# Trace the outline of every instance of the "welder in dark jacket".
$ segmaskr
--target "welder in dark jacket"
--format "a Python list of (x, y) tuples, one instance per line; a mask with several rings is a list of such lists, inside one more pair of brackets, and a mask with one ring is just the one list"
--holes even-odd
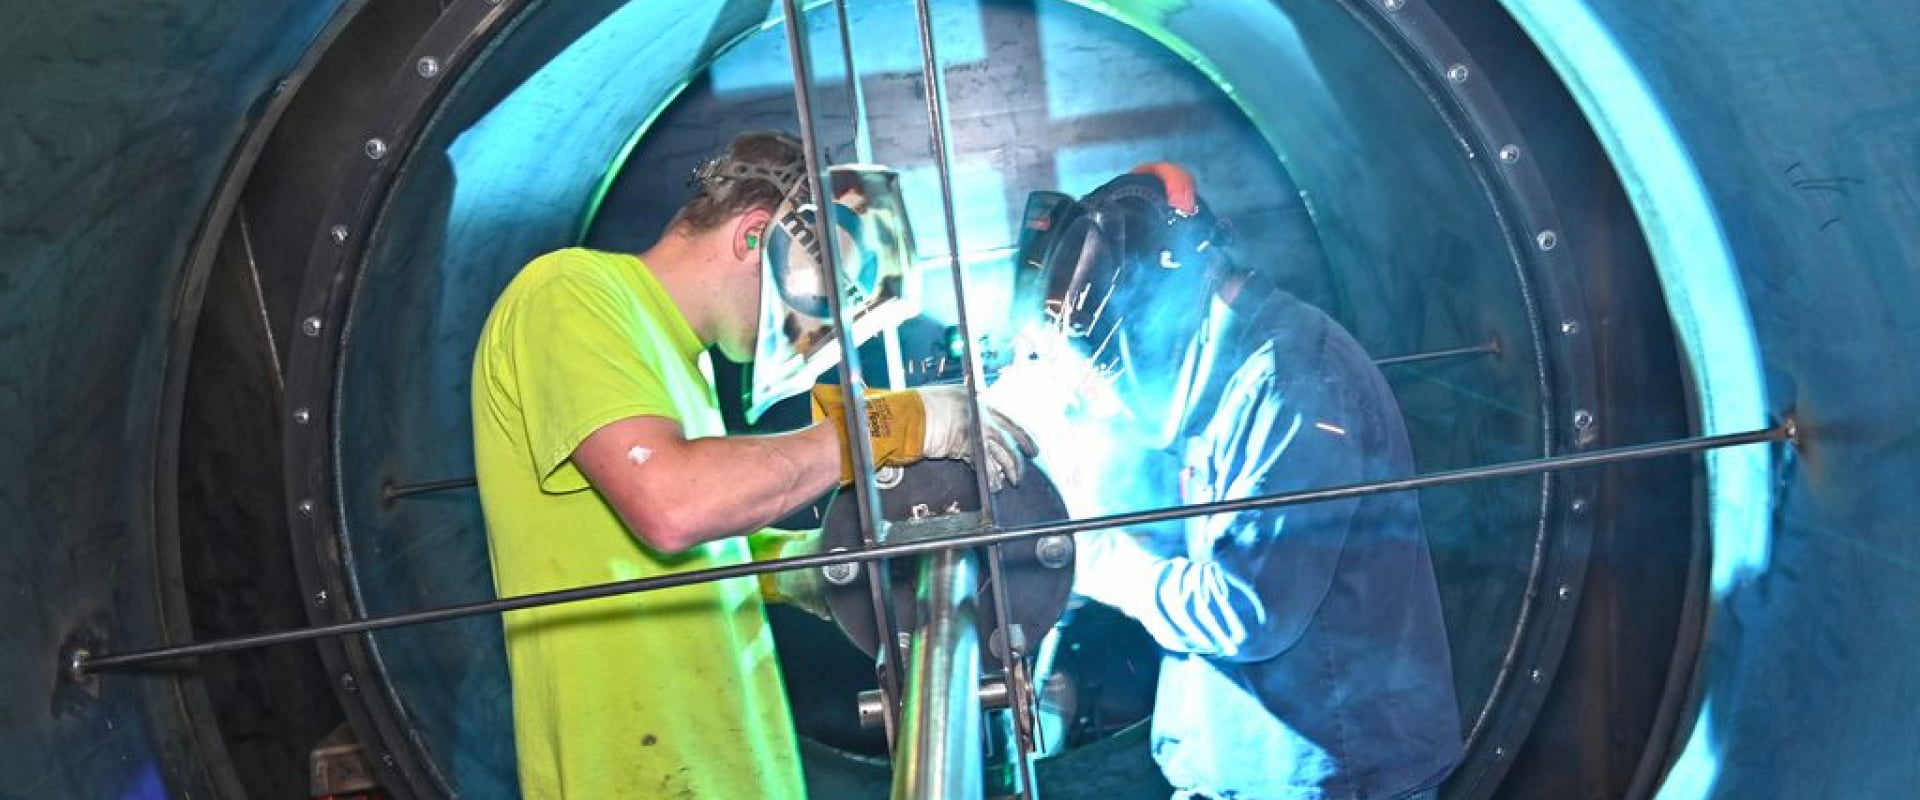
[[(1000, 401), (1032, 429), (1063, 437), (1048, 453), (1079, 462), (1053, 464), (1078, 515), (1237, 499), (1408, 476), (1413, 468), (1405, 426), (1389, 387), (1362, 347), (1330, 317), (1226, 259), (1223, 231), (1193, 194), (1192, 179), (1176, 166), (1155, 163), (1112, 181), (1076, 203), (1036, 204), (1021, 266), (1046, 291), (1048, 314), (997, 395), (1062, 396), (1039, 387), (1073, 386), (1070, 405)], [(1428, 797), (1461, 753), (1460, 723), (1439, 596), (1415, 493), (1403, 492), (1189, 519), (1166, 529), (1081, 533), (1075, 591), (1136, 618), (1165, 651), (1153, 720), (1153, 753), (1180, 797), (1291, 800)]]

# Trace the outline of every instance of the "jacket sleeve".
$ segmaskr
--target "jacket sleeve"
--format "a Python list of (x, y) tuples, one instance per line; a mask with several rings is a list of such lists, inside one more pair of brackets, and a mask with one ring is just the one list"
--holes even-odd
[[(1172, 651), (1239, 661), (1262, 661), (1285, 651), (1303, 634), (1330, 588), (1347, 543), (1347, 534), (1359, 501), (1347, 499), (1203, 517), (1189, 522), (1185, 555), (1159, 557), (1119, 536), (1091, 548), (1107, 597), (1093, 596), (1137, 618), (1161, 646)], [(1219, 412), (1189, 452), (1191, 502), (1240, 499), (1358, 483), (1363, 458), (1355, 426), (1368, 420), (1352, 418), (1357, 411), (1325, 395), (1340, 388), (1311, 380), (1279, 380), (1270, 369), (1252, 368), (1235, 375), (1221, 401)]]

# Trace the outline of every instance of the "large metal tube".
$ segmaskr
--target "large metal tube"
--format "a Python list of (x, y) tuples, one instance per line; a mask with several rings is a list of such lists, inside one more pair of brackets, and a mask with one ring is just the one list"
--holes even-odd
[(982, 772), (979, 638), (975, 627), (977, 570), (972, 552), (947, 550), (923, 558), (917, 599), (920, 627), (913, 636), (891, 793), (893, 800), (967, 800), (982, 797)]
[[(232, 761), (270, 761), (214, 728), (221, 664), (101, 680), (97, 696), (51, 680), (56, 653), (219, 636), (233, 628), (281, 626), (280, 604), (317, 609), (315, 621), (466, 602), (487, 592), (472, 502), (374, 503), (388, 477), (461, 475), (465, 326), (519, 252), (570, 242), (584, 196), (606, 171), (591, 155), (615, 151), (719, 49), (766, 16), (764, 3), (448, 1), (438, 34), (480, 11), (502, 24), (477, 65), (425, 30), (436, 5), (335, 0), (161, 0), (132, 10), (104, 4), (38, 4), (35, 31), (0, 48), (10, 72), (4, 170), (0, 420), (0, 562), (20, 595), (0, 638), (9, 657), (0, 708), (40, 710), (0, 724), (0, 783), (56, 798), (231, 794)], [(1342, 280), (1378, 319), (1422, 327), (1383, 353), (1453, 341), (1447, 320), (1496, 303), (1450, 227), (1410, 228), (1430, 207), (1461, 205), (1445, 193), (1409, 191), (1423, 172), (1465, 160), (1501, 175), (1538, 163), (1594, 234), (1533, 230), (1521, 249), (1593, 254), (1558, 271), (1594, 291), (1590, 317), (1540, 317), (1551, 342), (1612, 340), (1600, 368), (1603, 427), (1666, 409), (1634, 369), (1661, 346), (1643, 332), (1679, 330), (1694, 396), (1677, 411), (1708, 433), (1760, 425), (1753, 407), (1806, 419), (1805, 458), (1721, 455), (1678, 515), (1638, 494), (1656, 479), (1617, 470), (1586, 495), (1608, 550), (1592, 576), (1631, 596), (1646, 573), (1603, 569), (1670, 557), (1651, 546), (1694, 531), (1690, 511), (1703, 508), (1700, 628), (1674, 656), (1678, 763), (1649, 746), (1662, 797), (1900, 796), (1920, 778), (1908, 710), (1920, 692), (1909, 668), (1920, 634), (1884, 624), (1886, 608), (1914, 607), (1920, 588), (1910, 570), (1920, 506), (1896, 501), (1920, 469), (1912, 391), (1920, 371), (1907, 305), (1915, 295), (1910, 146), (1919, 20), (1906, 0), (1867, 0), (1840, 14), (1810, 0), (1702, 0), (1654, 17), (1633, 0), (1504, 0), (1498, 3), (1193, 2), (1178, 4), (1078, 4), (1131, 15), (1171, 49), (1204, 61), (1210, 78), (1292, 154), (1328, 239), (1353, 252)], [(364, 262), (361, 244), (393, 231), (397, 280), (367, 285), (406, 327), (364, 310), (319, 333), (387, 324), (393, 336), (361, 336), (358, 352), (403, 355), (359, 383), (386, 399), (343, 419), (378, 457), (313, 458), (301, 472), (358, 504), (295, 518), (298, 557), (374, 554), (374, 545), (425, 556), (335, 568), (322, 585), (249, 578), (241, 587), (190, 580), (198, 547), (225, 573), (279, 574), (242, 557), (286, 531), (253, 521), (279, 491), (280, 469), (227, 458), (299, 425), (331, 438), (333, 381), (278, 375), (313, 306), (296, 303), (316, 232), (348, 262)], [(456, 739), (494, 719), (489, 638), (448, 636), (424, 682), (388, 685), (351, 639), (352, 670), (321, 676), (362, 688), (339, 703), (447, 709), (392, 745), (402, 766), (420, 741), (471, 765), (491, 752)], [(1395, 136), (1386, 124), (1414, 110), (1381, 92), (1403, 74), (1437, 73), (1438, 103), (1499, 90), (1541, 147)], [(1540, 684), (1485, 756), (1547, 765), (1513, 774), (1502, 795), (1551, 798), (1569, 793), (1526, 781), (1632, 760), (1559, 729), (1526, 743), (1530, 710), (1554, 680), (1513, 655), (1519, 685)], [(488, 158), (458, 170), (459, 203), (430, 186), (404, 197), (381, 190), (413, 140), (387, 134), (431, 113), (449, 131), (418, 149), (437, 153), (474, 118), (492, 125), (463, 140)], [(1437, 12), (1466, 40), (1380, 67), (1342, 29), (1344, 9), (1380, 9), (1379, 40), (1391, 43)], [(1646, 299), (1612, 262), (1639, 232), (1614, 204), (1591, 209), (1589, 172), (1623, 185), (1658, 257), (1657, 295)], [(1054, 151), (1086, 161), (1070, 119), (993, 153), (1043, 153), (1032, 172), (1055, 174)], [(1113, 60), (1098, 51), (1030, 85), (1090, 95)], [(269, 663), (230, 682), (332, 704), (298, 675)], [(523, 84), (542, 90), (534, 115), (491, 114), (491, 101), (411, 102), (408, 97), (502, 95)], [(219, 322), (261, 316), (269, 334), (247, 350), (212, 347)], [(1386, 256), (1436, 254), (1455, 306)], [(1607, 617), (1581, 599), (1582, 647), (1611, 648)], [(581, 32), (618, 10), (641, 29), (579, 43)], [(229, 222), (261, 257), (212, 255)], [(1563, 717), (1619, 717), (1617, 705), (1587, 697)], [(1531, 365), (1531, 340), (1511, 337), (1501, 371)], [(415, 159), (402, 182), (452, 179), (456, 172)], [(1565, 120), (1590, 123), (1605, 152), (1583, 150)], [(1763, 362), (1727, 356), (1726, 336), (1753, 340)], [(1437, 390), (1477, 389), (1469, 379), (1413, 377)], [(1509, 460), (1477, 451), (1423, 468)], [(346, 514), (372, 537), (343, 550)], [(366, 632), (424, 618), (401, 616), (354, 623)], [(1778, 719), (1830, 736), (1778, 737)], [(1575, 598), (1588, 560), (1565, 560)], [(221, 299), (227, 267), (249, 288)], [(1168, 125), (1169, 113), (1100, 114)], [(258, 707), (289, 718), (287, 703), (254, 696)], [(1617, 675), (1597, 657), (1572, 672)], [(196, 473), (218, 503), (192, 497)], [(1783, 685), (1832, 686), (1834, 691), (1779, 692)], [(262, 357), (253, 382), (239, 354)], [(1166, 142), (1206, 141), (1175, 127)], [(1623, 678), (1623, 695), (1657, 691)], [(488, 796), (468, 775), (462, 795)], [(1538, 404), (1499, 409), (1525, 419)]]

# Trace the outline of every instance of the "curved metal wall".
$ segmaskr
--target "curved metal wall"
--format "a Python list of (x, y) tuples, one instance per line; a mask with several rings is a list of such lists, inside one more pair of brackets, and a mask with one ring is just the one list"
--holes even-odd
[[(1904, 623), (1920, 605), (1920, 508), (1901, 498), (1920, 475), (1920, 431), (1912, 402), (1920, 383), (1920, 328), (1908, 309), (1920, 288), (1920, 149), (1920, 52), (1910, 45), (1920, 25), (1909, 4), (1893, 0), (1854, 5), (1841, 15), (1816, 3), (1694, 3), (1658, 11), (1624, 0), (1512, 3), (1599, 126), (1644, 219), (1660, 229), (1655, 247), (1680, 327), (1711, 326), (1714, 303), (1742, 303), (1755, 331), (1764, 397), (1734, 398), (1731, 413), (1795, 414), (1804, 442), (1772, 480), (1772, 503), (1753, 496), (1721, 496), (1737, 520), (1716, 527), (1712, 617), (1691, 723), (1680, 759), (1659, 789), (1662, 798), (1779, 796), (1900, 796), (1920, 781), (1920, 732), (1902, 710), (1920, 706), (1920, 682), (1913, 679), (1920, 634)], [(1745, 359), (1745, 353), (1702, 348), (1699, 360)]]
[(175, 548), (165, 539), (168, 498), (156, 489), (155, 474), (171, 467), (174, 449), (162, 399), (178, 387), (184, 365), (168, 358), (190, 339), (209, 253), (193, 250), (233, 201), (221, 191), (225, 172), (245, 173), (262, 140), (256, 124), (277, 115), (283, 80), (297, 80), (309, 49), (325, 37), (338, 11), (355, 3), (263, 2), (240, 4), (161, 2), (132, 6), (110, 1), (65, 4), (7, 3), (0, 58), (10, 79), (0, 94), (0, 252), (0, 521), (0, 577), (10, 607), (0, 631), (0, 794), (57, 797), (132, 797), (234, 790), (218, 734), (203, 726), (208, 700), (200, 685), (159, 669), (137, 678), (65, 686), (53, 664), (73, 645), (114, 646), (187, 636)]
[[(1579, 282), (1587, 273), (1631, 272), (1632, 255), (1591, 247), (1605, 227), (1561, 220), (1545, 185), (1576, 197), (1599, 189), (1554, 173), (1553, 150), (1523, 137), (1484, 79), (1456, 80), (1452, 70), (1481, 70), (1436, 14), (1407, 6), (1388, 16), (1362, 6), (1197, 1), (1173, 15), (1115, 13), (1127, 25), (1063, 4), (943, 3), (942, 32), (980, 31), (980, 58), (949, 55), (957, 119), (961, 173), (1016, 197), (1043, 185), (1082, 190), (1135, 162), (1172, 157), (1205, 174), (1215, 206), (1245, 221), (1290, 220), (1248, 229), (1242, 249), (1267, 276), (1332, 308), (1379, 355), (1501, 341), (1500, 357), (1393, 370), (1422, 469), (1431, 471), (1592, 447), (1600, 427), (1622, 442), (1655, 438), (1646, 425), (1595, 403), (1592, 323)], [(587, 7), (469, 2), (451, 7), (402, 61), (324, 215), (333, 232), (314, 247), (286, 384), (297, 423), (289, 430), (289, 501), (306, 590), (333, 598), (315, 617), (329, 622), (485, 598), (490, 581), (471, 494), (389, 501), (382, 487), (465, 474), (469, 347), (499, 286), (531, 255), (564, 245), (630, 131), (645, 128), (623, 171), (655, 180), (655, 198), (676, 198), (695, 157), (732, 126), (778, 125), (793, 117), (782, 34), (752, 16), (656, 2)], [(1532, 725), (1571, 621), (1596, 513), (1572, 512), (1597, 498), (1578, 474), (1425, 492), (1472, 754), (1455, 780), (1463, 797), (1491, 792)], [(513, 782), (504, 683), (494, 622), (478, 619), (322, 643), (347, 705), (404, 782), (423, 793), (497, 794)], [(922, 221), (939, 218), (910, 72), (865, 71), (876, 157), (906, 170), (909, 208)], [(960, 241), (1006, 252), (1018, 203), (967, 196)], [(852, 4), (857, 39), (896, 43), (913, 25), (906, 8)], [(998, 277), (1004, 306), (1007, 266), (986, 259), (970, 270), (974, 304)], [(750, 97), (703, 118), (682, 111), (738, 85)], [(1650, 403), (1684, 404), (1672, 377), (1642, 387)], [(1542, 130), (1573, 139), (1579, 119), (1528, 116)], [(603, 220), (651, 236), (665, 217)], [(1024, 131), (1011, 158), (1004, 135), (979, 121)], [(1274, 161), (1277, 150), (1301, 177), (1299, 188)], [(1021, 38), (1043, 34), (1051, 42), (1023, 53)], [(818, 13), (815, 34), (831, 34), (833, 15)], [(1641, 356), (1665, 364), (1654, 343)]]
[[(1920, 374), (1912, 359), (1920, 331), (1900, 307), (1919, 298), (1919, 175), (1920, 59), (1908, 45), (1920, 29), (1903, 0), (1856, 3), (1843, 18), (1808, 0), (1745, 4), (1711, 0), (1653, 14), (1624, 0), (1514, 0), (1508, 4), (1581, 101), (1626, 179), (1702, 385), (1748, 419), (1794, 411), (1806, 444), (1778, 475), (1747, 457), (1720, 458), (1716, 473), (1744, 475), (1719, 502), (1712, 628), (1684, 753), (1664, 796), (1898, 796), (1920, 780), (1916, 736), (1903, 711), (1920, 704), (1909, 670), (1920, 657), (1920, 638), (1899, 616), (1919, 606), (1920, 513), (1899, 501), (1920, 471), (1912, 409)], [(153, 478), (172, 458), (160, 409), (180, 365), (166, 363), (196, 316), (206, 259), (188, 251), (206, 220), (219, 221), (221, 173), (250, 166), (248, 126), (273, 114), (273, 86), (292, 73), (337, 6), (251, 1), (244, 10), (185, 0), (139, 6), (18, 3), (0, 58), (15, 78), (0, 93), (9, 124), (0, 136), (0, 253), (0, 363), (6, 366), (0, 422), (0, 566), (20, 608), (4, 627), (0, 792), (87, 798), (147, 793), (164, 784), (177, 796), (206, 794), (221, 783), (219, 741), (191, 724), (198, 688), (165, 674), (109, 675), (84, 687), (58, 683), (61, 650), (77, 642), (126, 648), (180, 637), (178, 584), (170, 584)], [(1742, 387), (1713, 336), (1724, 311), (1751, 318), (1766, 386)]]

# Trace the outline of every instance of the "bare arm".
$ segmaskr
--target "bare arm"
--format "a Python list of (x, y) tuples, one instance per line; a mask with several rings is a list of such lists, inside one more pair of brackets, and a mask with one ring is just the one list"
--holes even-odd
[(788, 514), (836, 486), (840, 472), (840, 450), (834, 426), (821, 424), (786, 434), (686, 439), (678, 423), (662, 417), (632, 417), (609, 423), (588, 436), (574, 451), (572, 461), (618, 513), (638, 540), (658, 552), (677, 553), (709, 541), (752, 532)]

